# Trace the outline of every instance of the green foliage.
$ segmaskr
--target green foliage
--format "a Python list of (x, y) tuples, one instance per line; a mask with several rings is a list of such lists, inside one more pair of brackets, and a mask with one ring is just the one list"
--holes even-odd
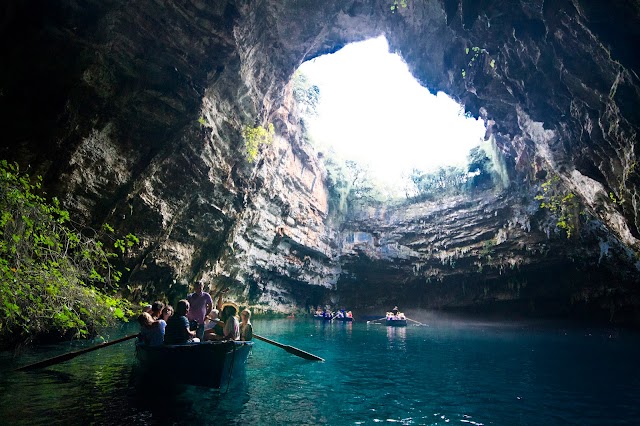
[(536, 200), (540, 201), (540, 208), (548, 211), (556, 221), (556, 227), (566, 232), (567, 238), (571, 238), (575, 233), (579, 226), (579, 220), (580, 206), (578, 200), (572, 192), (565, 192), (558, 175), (553, 175), (541, 185), (541, 192), (535, 196)]
[(614, 204), (618, 204), (621, 205), (622, 203), (622, 201), (617, 199), (617, 198), (613, 192), (609, 192), (609, 197)]
[(480, 251), (480, 257), (484, 257), (488, 259), (489, 260), (491, 260), (491, 256), (490, 254), (494, 248), (497, 244), (496, 240), (494, 239), (490, 239), (492, 240), (486, 240), (483, 242), (483, 246), (481, 250)]
[(203, 116), (199, 117), (197, 121), (198, 121), (198, 123), (204, 126), (205, 124), (206, 126), (206, 121)]
[(273, 124), (270, 122), (267, 129), (259, 125), (254, 127), (245, 126), (242, 131), (242, 135), (245, 142), (245, 152), (246, 158), (249, 163), (252, 163), (256, 160), (260, 146), (265, 145), (269, 145), (272, 143), (275, 132)]
[[(467, 64), (466, 68), (462, 69), (461, 72), (463, 78), (466, 78), (468, 73), (467, 71), (471, 70), (474, 65), (480, 62), (481, 56), (483, 54), (489, 57), (489, 52), (485, 49), (476, 46), (469, 48), (470, 47), (465, 48), (465, 54), (471, 56)], [(495, 59), (490, 59), (489, 65), (494, 71), (496, 67), (496, 63)]]
[(320, 97), (320, 90), (318, 86), (311, 83), (306, 75), (297, 70), (293, 77), (293, 96), (301, 113), (314, 116), (317, 115), (317, 108)]
[(431, 199), (463, 193), (469, 178), (467, 170), (456, 167), (448, 166), (450, 167), (440, 167), (436, 172), (425, 172), (414, 168), (411, 173), (410, 178), (414, 185), (417, 198), (422, 199)]
[(406, 8), (408, 4), (408, 0), (394, 0), (390, 7), (390, 10), (394, 13), (400, 8), (398, 7)]
[(349, 160), (344, 161), (333, 155), (324, 156), (324, 162), (327, 172), (327, 187), (329, 191), (329, 210), (332, 217), (339, 220), (356, 209), (380, 203), (385, 197), (374, 182), (370, 171), (355, 161)]
[[(38, 193), (41, 187), (41, 177), (32, 182), (28, 175), (20, 172), (17, 166), (2, 160), (0, 164), (0, 318), (0, 342), (24, 340), (47, 334), (82, 337), (94, 333), (99, 326), (107, 325), (118, 319), (124, 319), (129, 310), (128, 303), (114, 296), (121, 273), (115, 270), (110, 261), (117, 253), (106, 250), (99, 239), (104, 236), (97, 233), (89, 237), (74, 229), (69, 213), (60, 207), (59, 201), (54, 197), (50, 202)], [(114, 247), (120, 254), (137, 242), (137, 238), (129, 234), (124, 240), (115, 239)], [(102, 227), (107, 232), (113, 232), (113, 228), (106, 224)]]
[(416, 199), (437, 199), (449, 196), (462, 194), (477, 189), (489, 189), (495, 187), (500, 187), (500, 180), (494, 162), (482, 147), (478, 146), (470, 150), (467, 168), (453, 167), (441, 167), (434, 172), (427, 172), (416, 169), (412, 170), (410, 177), (413, 184), (413, 192)]

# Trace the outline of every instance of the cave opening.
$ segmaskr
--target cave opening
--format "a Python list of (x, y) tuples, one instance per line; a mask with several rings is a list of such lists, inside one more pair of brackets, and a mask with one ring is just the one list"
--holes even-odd
[(302, 64), (294, 77), (294, 95), (303, 106), (302, 111), (310, 140), (329, 162), (341, 163), (363, 176), (382, 198), (390, 201), (417, 195), (424, 191), (425, 180), (435, 180), (431, 176), (446, 176), (452, 182), (468, 181), (475, 178), (484, 171), (476, 157), (490, 157), (491, 142), (483, 140), (486, 130), (484, 121), (465, 112), (465, 108), (443, 92), (432, 93), (414, 77), (400, 55), (391, 52), (385, 35), (349, 44), (334, 53), (317, 57)]

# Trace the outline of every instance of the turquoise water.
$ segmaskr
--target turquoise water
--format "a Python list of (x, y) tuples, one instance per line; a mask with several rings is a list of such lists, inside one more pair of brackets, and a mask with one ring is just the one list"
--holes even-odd
[[(255, 333), (326, 358), (324, 363), (306, 361), (258, 340), (243, 375), (227, 389), (219, 390), (145, 382), (136, 371), (133, 340), (84, 355), (66, 363), (35, 372), (12, 372), (18, 366), (82, 347), (77, 343), (27, 349), (16, 359), (12, 353), (0, 353), (0, 424), (190, 424), (313, 425), (317, 424), (348, 425), (398, 424), (403, 425), (562, 425), (566, 424), (587, 425), (640, 424), (640, 334), (626, 330), (578, 327), (555, 323), (503, 323), (463, 321), (430, 317), (424, 326), (394, 328), (361, 322), (351, 324), (322, 322), (309, 319), (254, 320)], [(136, 330), (130, 327), (112, 331), (112, 339)]]

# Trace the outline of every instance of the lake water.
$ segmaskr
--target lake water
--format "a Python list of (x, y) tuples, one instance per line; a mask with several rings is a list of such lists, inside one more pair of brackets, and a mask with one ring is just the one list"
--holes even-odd
[[(244, 372), (228, 389), (216, 390), (167, 384), (153, 385), (143, 382), (137, 371), (132, 340), (77, 357), (65, 363), (34, 372), (13, 372), (13, 368), (83, 347), (86, 343), (64, 344), (26, 349), (15, 359), (12, 353), (0, 353), (0, 424), (134, 424), (361, 425), (381, 424), (418, 425), (589, 425), (640, 424), (640, 333), (610, 328), (589, 328), (556, 323), (503, 323), (466, 321), (424, 316), (425, 325), (396, 328), (362, 322), (348, 323), (325, 323), (310, 319), (254, 320), (254, 332), (325, 358), (325, 362), (310, 362), (257, 340)], [(111, 331), (111, 340), (136, 331), (134, 325)]]

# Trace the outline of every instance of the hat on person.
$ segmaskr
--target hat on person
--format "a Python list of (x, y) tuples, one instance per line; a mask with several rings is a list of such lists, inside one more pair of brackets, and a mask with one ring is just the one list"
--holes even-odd
[(232, 306), (237, 310), (239, 309), (238, 305), (236, 303), (232, 302), (229, 301), (222, 304), (222, 309), (223, 311), (226, 306)]
[(222, 304), (222, 311), (224, 311), (226, 307), (230, 306), (234, 308), (237, 314), (239, 310), (239, 309), (237, 304), (233, 302), (226, 302)]

